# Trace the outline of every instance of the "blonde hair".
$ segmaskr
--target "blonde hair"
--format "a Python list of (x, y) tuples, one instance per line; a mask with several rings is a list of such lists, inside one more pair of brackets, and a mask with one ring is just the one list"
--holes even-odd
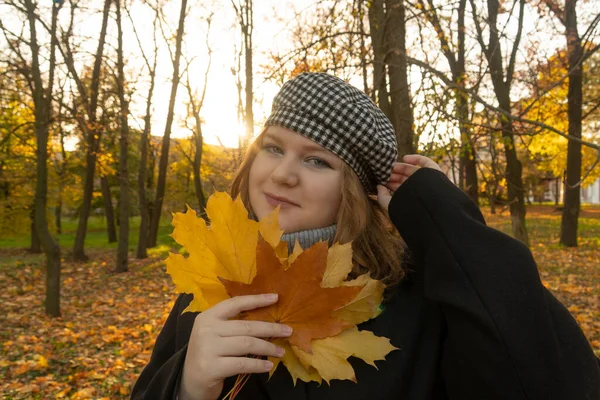
[[(402, 266), (402, 261), (405, 245), (389, 219), (386, 212), (374, 197), (368, 195), (356, 173), (344, 162), (342, 166), (343, 179), (342, 186), (342, 198), (337, 217), (337, 227), (333, 242), (345, 243), (352, 242), (354, 267), (352, 277), (367, 273), (374, 279), (382, 280), (389, 289), (399, 283), (405, 277), (405, 272)], [(261, 147), (264, 130), (248, 148), (231, 184), (230, 193), (233, 198), (240, 196), (247, 209), (252, 212), (249, 197), (249, 173), (253, 162)]]

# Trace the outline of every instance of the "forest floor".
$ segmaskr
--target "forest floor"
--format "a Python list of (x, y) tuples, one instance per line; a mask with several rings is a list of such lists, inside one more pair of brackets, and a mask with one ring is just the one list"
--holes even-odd
[[(0, 241), (0, 377), (0, 395), (7, 399), (34, 398), (67, 398), (76, 399), (99, 398), (128, 398), (135, 380), (149, 359), (154, 342), (176, 298), (174, 288), (162, 262), (169, 250), (177, 251), (176, 246), (168, 236), (168, 223), (162, 231), (161, 245), (150, 251), (150, 258), (141, 261), (131, 258), (129, 272), (121, 274), (114, 273), (115, 247), (101, 244), (104, 233), (92, 233), (92, 242), (88, 248), (89, 262), (79, 264), (68, 259), (69, 247), (65, 247), (61, 279), (61, 318), (50, 318), (44, 314), (45, 280), (43, 256), (30, 254), (23, 249), (28, 238), (18, 238), (12, 242)], [(576, 318), (596, 353), (600, 356), (600, 207), (584, 207), (579, 224), (579, 248), (564, 248), (559, 245), (560, 211), (551, 206), (529, 206), (527, 219), (532, 251), (538, 264), (543, 284), (557, 296)], [(510, 217), (507, 211), (492, 216), (484, 210), (487, 221), (492, 226), (505, 232), (510, 233)]]

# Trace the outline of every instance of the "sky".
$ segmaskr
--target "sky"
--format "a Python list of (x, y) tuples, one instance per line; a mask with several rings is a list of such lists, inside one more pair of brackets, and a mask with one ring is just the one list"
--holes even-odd
[[(238, 138), (245, 130), (238, 120), (237, 111), (237, 91), (235, 79), (231, 71), (235, 64), (234, 44), (240, 40), (239, 28), (236, 24), (234, 11), (229, 1), (220, 1), (204, 10), (191, 9), (186, 21), (187, 40), (183, 50), (185, 57), (194, 61), (189, 65), (190, 79), (193, 86), (201, 93), (208, 61), (208, 52), (205, 42), (207, 28), (206, 17), (213, 10), (214, 16), (209, 34), (209, 41), (212, 52), (212, 59), (208, 80), (205, 101), (201, 114), (205, 122), (203, 129), (205, 142), (212, 144), (222, 144), (228, 147), (238, 146)], [(253, 108), (255, 116), (255, 130), (260, 129), (260, 124), (268, 115), (272, 99), (279, 88), (273, 83), (264, 81), (259, 66), (267, 62), (267, 58), (263, 51), (267, 46), (272, 49), (276, 45), (283, 49), (289, 42), (285, 28), (289, 20), (293, 18), (292, 7), (280, 0), (255, 0), (254, 21), (254, 85), (255, 103)], [(171, 87), (172, 65), (167, 49), (163, 46), (159, 60), (157, 85), (154, 99), (153, 134), (159, 136), (163, 135)], [(133, 20), (146, 22), (138, 32), (145, 39), (143, 43), (151, 52), (153, 30), (152, 23), (152, 15), (139, 4), (132, 12)], [(189, 136), (189, 130), (181, 126), (188, 96), (186, 88), (180, 85), (176, 105), (176, 113), (180, 118), (174, 121), (172, 132), (173, 137)], [(171, 19), (174, 34), (181, 2), (170, 2), (167, 14)], [(144, 112), (144, 99), (138, 99), (133, 114), (140, 122)], [(129, 45), (133, 53), (140, 53), (131, 31)], [(128, 68), (135, 71), (144, 60), (132, 59)], [(294, 1), (294, 7), (299, 10), (311, 2), (306, 0)], [(145, 94), (146, 90), (140, 87), (140, 94)], [(182, 71), (185, 67), (186, 62), (182, 60)]]

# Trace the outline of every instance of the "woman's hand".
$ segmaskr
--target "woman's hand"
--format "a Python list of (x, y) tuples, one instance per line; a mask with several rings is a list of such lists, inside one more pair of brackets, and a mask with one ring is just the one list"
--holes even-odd
[(273, 295), (258, 295), (240, 296), (225, 300), (198, 315), (195, 320), (188, 345), (179, 395), (180, 400), (189, 399), (217, 400), (222, 390), (224, 379), (238, 374), (261, 373), (271, 371), (272, 363), (262, 359), (245, 357), (249, 355), (280, 357), (284, 355), (284, 350), (269, 342), (259, 338), (268, 338), (287, 337), (291, 335), (291, 328), (281, 324), (256, 321), (230, 320), (241, 312), (271, 305), (277, 302), (277, 294)]
[(397, 190), (418, 168), (430, 168), (440, 170), (439, 165), (432, 160), (424, 156), (413, 154), (415, 155), (407, 155), (402, 158), (403, 162), (397, 162), (392, 169), (392, 174), (388, 182), (385, 186), (381, 185), (377, 186), (378, 193), (377, 197), (378, 201), (383, 208), (387, 210), (393, 192)]

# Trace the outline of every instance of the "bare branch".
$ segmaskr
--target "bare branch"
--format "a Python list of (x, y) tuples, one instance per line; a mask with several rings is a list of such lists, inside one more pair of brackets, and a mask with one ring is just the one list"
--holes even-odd
[(492, 105), (482, 98), (476, 93), (466, 88), (456, 84), (449, 80), (443, 72), (439, 71), (427, 63), (423, 62), (412, 57), (407, 57), (407, 62), (429, 71), (431, 73), (438, 77), (447, 87), (463, 91), (469, 95), (475, 100), (489, 109), (499, 113), (514, 121), (532, 125), (552, 132), (571, 140), (581, 143), (581, 144), (594, 149), (600, 152), (600, 145), (595, 144), (567, 134), (551, 126), (541, 122), (524, 118), (511, 114), (509, 110), (505, 110), (501, 108)]
[(428, 0), (429, 9), (427, 9), (423, 1), (424, 0), (418, 0), (418, 2), (424, 10), (424, 14), (426, 18), (430, 23), (434, 29), (440, 41), (441, 49), (447, 60), (451, 70), (455, 72), (456, 66), (456, 59), (455, 54), (451, 51), (449, 42), (446, 34), (441, 25), (441, 23), (436, 10), (433, 3), (433, 0)]
[(507, 68), (506, 79), (506, 85), (510, 88), (513, 78), (515, 65), (516, 61), (516, 57), (519, 45), (522, 35), (523, 28), (524, 12), (525, 0), (519, 0), (519, 7), (518, 28), (516, 36), (513, 45), (512, 49), (509, 63)]
[(556, 3), (552, 0), (544, 0), (544, 2), (548, 8), (563, 25), (564, 26), (566, 26), (565, 12), (564, 9), (559, 8), (558, 4)]
[[(143, 48), (138, 32), (132, 16), (128, 7), (125, 4), (124, 8), (126, 12), (131, 23), (136, 40), (141, 53), (147, 67), (150, 72), (151, 70), (151, 66)], [(158, 19), (158, 12), (155, 16), (155, 21), (157, 17)]]

